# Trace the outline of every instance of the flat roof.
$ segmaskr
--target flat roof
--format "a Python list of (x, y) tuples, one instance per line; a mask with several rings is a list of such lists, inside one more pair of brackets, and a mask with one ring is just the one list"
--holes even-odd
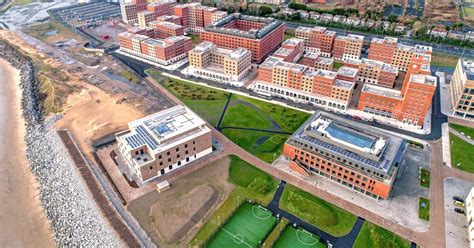
[(362, 92), (366, 92), (374, 94), (381, 96), (390, 97), (388, 98), (402, 99), (401, 92), (396, 90), (382, 87), (374, 85), (369, 84), (365, 84), (362, 89)]
[(180, 105), (167, 109), (131, 122), (128, 125), (130, 131), (117, 137), (123, 140), (125, 145), (130, 149), (134, 149), (146, 145), (151, 151), (160, 151), (162, 148), (169, 139), (186, 133), (191, 130), (205, 125), (205, 121), (204, 121), (194, 113), (186, 107)]
[(461, 63), (462, 74), (463, 72), (468, 80), (474, 80), (474, 61), (466, 58), (460, 58), (458, 62), (459, 63)]
[[(321, 112), (316, 112), (293, 134), (287, 142), (299, 141), (310, 145), (305, 148), (315, 149), (333, 154), (369, 169), (374, 170), (389, 175), (395, 163), (401, 162), (405, 149), (405, 142), (402, 138), (392, 135), (374, 127), (359, 124), (359, 123), (342, 118), (329, 113)], [(358, 166), (357, 170), (362, 170)]]
[(351, 89), (355, 87), (355, 83), (344, 80), (336, 79), (334, 85), (336, 87)]
[(337, 72), (338, 76), (339, 75), (350, 77), (355, 77), (357, 75), (358, 71), (358, 69), (350, 67), (345, 66), (341, 66)]
[(436, 85), (437, 82), (436, 77), (430, 75), (418, 74), (412, 74), (409, 81), (433, 86), (437, 86)]

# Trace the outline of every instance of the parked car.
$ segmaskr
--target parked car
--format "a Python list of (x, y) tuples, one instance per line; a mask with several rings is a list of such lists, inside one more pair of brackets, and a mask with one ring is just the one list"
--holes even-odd
[(453, 196), (453, 200), (455, 201), (459, 201), (460, 202), (465, 203), (464, 199), (458, 196)]
[(465, 211), (459, 208), (455, 208), (454, 211), (461, 214), (465, 215)]
[(462, 202), (455, 200), (454, 203), (454, 205), (461, 207), (465, 207), (465, 204)]

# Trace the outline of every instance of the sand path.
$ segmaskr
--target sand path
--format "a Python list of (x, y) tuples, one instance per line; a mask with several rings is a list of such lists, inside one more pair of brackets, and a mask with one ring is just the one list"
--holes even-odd
[(41, 206), (38, 194), (38, 185), (34, 177), (29, 168), (25, 155), (25, 144), (23, 139), (25, 132), (24, 121), (21, 116), (20, 103), (19, 72), (12, 67), (5, 61), (0, 58), (0, 177), (0, 247), (55, 247), (48, 221)]

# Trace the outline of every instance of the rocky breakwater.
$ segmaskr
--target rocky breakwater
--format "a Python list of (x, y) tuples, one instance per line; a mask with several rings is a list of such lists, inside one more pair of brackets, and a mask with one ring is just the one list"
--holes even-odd
[(101, 214), (76, 169), (67, 151), (53, 127), (54, 122), (61, 116), (53, 116), (44, 121), (42, 117), (42, 109), (41, 94), (39, 88), (39, 83), (35, 77), (33, 63), (5, 41), (0, 40), (0, 58), (6, 60), (14, 67), (20, 71), (21, 80), (20, 85), (22, 91), (21, 104), (22, 114), (25, 120), (26, 130), (25, 140), (27, 145), (26, 150), (29, 165), (40, 185), (39, 193), (42, 204), (50, 223), (57, 245), (61, 247), (114, 247), (121, 246), (121, 242)]

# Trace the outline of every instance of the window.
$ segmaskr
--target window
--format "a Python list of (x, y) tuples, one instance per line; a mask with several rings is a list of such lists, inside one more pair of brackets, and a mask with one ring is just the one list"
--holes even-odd
[(170, 164), (168, 168), (170, 169), (168, 170), (171, 170), (173, 169), (173, 166), (171, 165)]

